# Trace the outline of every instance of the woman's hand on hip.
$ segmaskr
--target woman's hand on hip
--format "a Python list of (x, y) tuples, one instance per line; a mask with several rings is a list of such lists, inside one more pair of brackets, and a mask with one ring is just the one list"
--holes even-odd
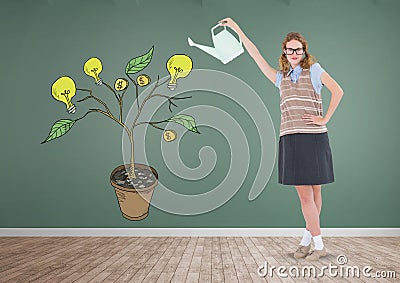
[(327, 122), (324, 117), (320, 116), (316, 116), (309, 114), (304, 114), (302, 118), (306, 123), (307, 124), (314, 124), (319, 125), (321, 126), (326, 125)]

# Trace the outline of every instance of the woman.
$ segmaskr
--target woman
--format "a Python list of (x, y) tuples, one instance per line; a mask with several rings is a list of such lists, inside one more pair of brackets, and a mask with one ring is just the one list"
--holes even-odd
[[(343, 91), (337, 83), (315, 60), (313, 56), (308, 53), (308, 44), (304, 37), (296, 32), (289, 33), (285, 38), (282, 44), (282, 53), (279, 59), (280, 71), (276, 70), (269, 65), (259, 52), (256, 46), (250, 41), (237, 24), (230, 18), (226, 18), (218, 22), (222, 26), (232, 27), (238, 34), (250, 55), (267, 78), (275, 84), (280, 90), (280, 100), (281, 116), (278, 165), (279, 177), (279, 183), (285, 185), (294, 185), (300, 199), (302, 211), (306, 224), (306, 228), (302, 239), (297, 249), (294, 253), (295, 258), (305, 258), (309, 260), (316, 260), (327, 254), (321, 237), (319, 216), (322, 204), (321, 185), (334, 182), (333, 164), (327, 129), (326, 125), (337, 107), (343, 95)], [(329, 108), (323, 117), (322, 108), (321, 89), (324, 84), (332, 94)], [(314, 243), (314, 249), (310, 251), (312, 239)]]

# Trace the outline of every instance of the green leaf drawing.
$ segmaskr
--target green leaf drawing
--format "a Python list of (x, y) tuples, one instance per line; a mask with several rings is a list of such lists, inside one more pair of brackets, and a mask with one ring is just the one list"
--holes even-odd
[(192, 116), (181, 114), (169, 118), (169, 119), (165, 121), (174, 122), (180, 124), (185, 127), (189, 130), (196, 133), (199, 133), (196, 126), (195, 120)]
[(42, 142), (42, 144), (52, 140), (60, 137), (68, 132), (74, 124), (76, 120), (62, 119), (54, 123), (48, 136), (45, 141)]
[(145, 54), (141, 56), (134, 58), (128, 62), (127, 66), (126, 67), (126, 74), (133, 74), (138, 72), (144, 69), (150, 62), (152, 58), (154, 47), (153, 45), (152, 48)]

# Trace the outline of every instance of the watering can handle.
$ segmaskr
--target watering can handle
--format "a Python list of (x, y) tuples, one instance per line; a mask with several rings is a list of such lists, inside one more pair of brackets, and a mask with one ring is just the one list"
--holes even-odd
[[(215, 30), (218, 26), (219, 27), (221, 26), (219, 24), (215, 25), (215, 26), (211, 28), (211, 32), (212, 36), (216, 35), (214, 33), (214, 28)], [(242, 42), (240, 36), (239, 37), (239, 42), (242, 46)], [(237, 33), (235, 29), (231, 28), (233, 30)], [(225, 31), (226, 30), (226, 26), (224, 26)]]

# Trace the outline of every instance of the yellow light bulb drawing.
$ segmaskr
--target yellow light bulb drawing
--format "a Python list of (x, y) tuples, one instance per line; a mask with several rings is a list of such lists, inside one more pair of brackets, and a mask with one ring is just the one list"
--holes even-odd
[(52, 88), (52, 95), (55, 99), (64, 103), (65, 103), (67, 110), (67, 112), (71, 114), (75, 113), (76, 109), (75, 105), (73, 105), (71, 101), (72, 97), (76, 94), (76, 87), (75, 83), (72, 78), (71, 78), (67, 76), (64, 76), (59, 78), (53, 83)]
[(102, 65), (101, 61), (97, 58), (96, 57), (92, 57), (85, 62), (84, 66), (84, 70), (85, 74), (89, 76), (94, 78), (97, 85), (101, 85), (102, 83), (102, 81), (100, 77), (99, 79), (99, 75), (102, 70)]
[(186, 77), (190, 72), (192, 69), (192, 61), (190, 57), (186, 55), (182, 54), (175, 54), (168, 59), (167, 64), (167, 69), (171, 76), (171, 80), (169, 82), (168, 87), (170, 90), (174, 90), (176, 88), (177, 84), (177, 79)]

